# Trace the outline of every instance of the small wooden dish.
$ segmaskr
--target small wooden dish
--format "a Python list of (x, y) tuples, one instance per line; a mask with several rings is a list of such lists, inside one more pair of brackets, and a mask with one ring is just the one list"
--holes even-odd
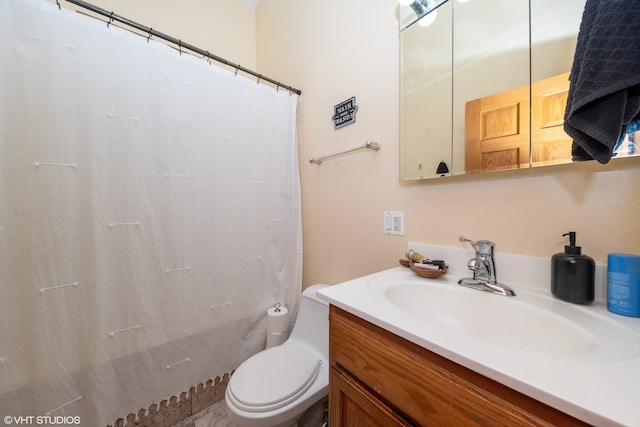
[(422, 277), (429, 278), (436, 278), (446, 274), (449, 266), (445, 264), (445, 268), (441, 270), (434, 270), (422, 269), (414, 266), (414, 262), (410, 260), (409, 266), (413, 272)]

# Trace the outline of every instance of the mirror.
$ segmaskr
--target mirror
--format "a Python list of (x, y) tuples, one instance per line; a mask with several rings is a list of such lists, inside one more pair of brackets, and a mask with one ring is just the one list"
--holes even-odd
[(437, 18), (431, 25), (424, 27), (414, 24), (400, 33), (401, 53), (400, 91), (401, 95), (400, 114), (400, 174), (402, 180), (419, 179), (436, 176), (438, 162), (443, 161), (451, 168), (452, 140), (452, 95), (453, 81), (452, 66), (453, 40), (451, 36), (452, 16), (451, 2), (446, 2), (437, 9)]
[[(401, 63), (400, 86), (400, 136), (401, 180), (417, 180), (448, 176), (571, 162), (571, 139), (563, 132), (562, 121), (568, 86), (568, 73), (571, 67), (585, 0), (449, 0), (433, 5), (430, 14), (437, 12), (436, 20), (426, 28), (416, 24), (415, 13), (407, 6), (401, 6), (400, 59)], [(437, 172), (442, 161), (448, 166), (448, 173)]]

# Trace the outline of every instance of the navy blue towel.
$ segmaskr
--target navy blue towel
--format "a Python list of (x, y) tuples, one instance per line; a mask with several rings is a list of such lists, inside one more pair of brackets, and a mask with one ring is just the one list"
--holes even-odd
[(570, 84), (565, 115), (564, 129), (573, 139), (572, 153), (575, 161), (596, 159), (601, 163), (607, 163), (611, 158), (614, 147), (625, 126), (636, 118), (640, 118), (640, 0), (587, 0), (580, 27), (574, 60), (570, 75)]

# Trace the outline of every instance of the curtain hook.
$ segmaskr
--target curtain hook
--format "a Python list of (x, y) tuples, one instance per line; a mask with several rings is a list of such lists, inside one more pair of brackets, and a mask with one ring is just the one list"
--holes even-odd
[(210, 51), (205, 51), (206, 53), (207, 62), (208, 62), (210, 66), (211, 64), (211, 58), (209, 52)]
[(179, 44), (178, 42), (179, 46), (179, 53), (181, 56), (182, 52), (182, 43), (180, 39), (178, 40)]
[(237, 76), (238, 71), (240, 66), (238, 63), (235, 68), (235, 72), (234, 76)]
[(58, 0), (56, 0), (56, 4), (58, 5), (59, 9), (60, 10), (61, 10), (61, 6)]
[(152, 38), (152, 33), (153, 29), (151, 26), (148, 31), (147, 43), (149, 43), (151, 36)]
[(258, 76), (257, 82), (257, 86), (259, 84), (262, 76), (260, 73)]
[(109, 16), (109, 21), (107, 23), (107, 27), (108, 29), (111, 23), (112, 23), (113, 19), (114, 12), (112, 11)]
[(280, 83), (278, 81), (277, 84), (276, 91), (279, 92)]

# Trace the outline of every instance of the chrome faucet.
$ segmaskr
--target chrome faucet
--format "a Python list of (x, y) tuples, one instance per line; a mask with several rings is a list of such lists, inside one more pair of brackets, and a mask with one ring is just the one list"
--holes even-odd
[(487, 240), (480, 240), (475, 242), (460, 235), (459, 241), (470, 243), (476, 252), (475, 258), (471, 259), (467, 264), (468, 268), (474, 272), (473, 278), (461, 278), (457, 284), (475, 289), (494, 293), (507, 296), (516, 296), (515, 292), (509, 286), (498, 283), (496, 273), (494, 254), (495, 243)]

